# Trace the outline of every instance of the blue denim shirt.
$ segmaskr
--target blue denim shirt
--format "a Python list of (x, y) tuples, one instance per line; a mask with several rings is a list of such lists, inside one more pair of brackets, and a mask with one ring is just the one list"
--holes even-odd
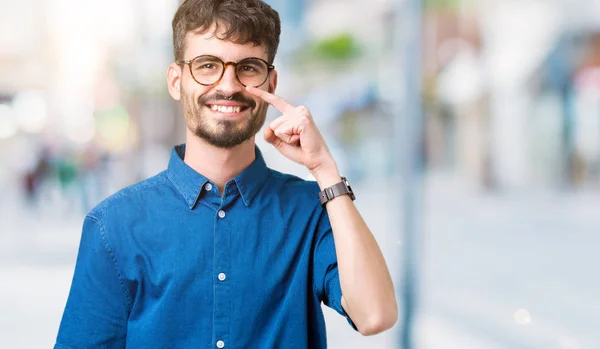
[(99, 204), (85, 219), (72, 285), (54, 348), (237, 348), (326, 348), (326, 334), (321, 302), (347, 317), (341, 306), (341, 292), (333, 237), (327, 213), (318, 203), (318, 184), (268, 169), (258, 148), (255, 161), (237, 177), (227, 183), (221, 197), (216, 185), (183, 162), (185, 145), (174, 148), (167, 171), (124, 189)]

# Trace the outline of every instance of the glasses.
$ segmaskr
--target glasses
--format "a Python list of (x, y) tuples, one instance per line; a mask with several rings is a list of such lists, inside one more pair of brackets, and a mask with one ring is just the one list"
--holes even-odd
[(202, 55), (187, 61), (179, 61), (178, 64), (183, 64), (188, 65), (193, 79), (199, 84), (205, 86), (209, 86), (218, 83), (222, 78), (228, 65), (232, 65), (235, 70), (235, 75), (238, 81), (244, 86), (259, 87), (265, 83), (270, 73), (275, 67), (262, 59), (253, 57), (246, 58), (238, 62), (224, 62), (218, 57), (207, 55)]

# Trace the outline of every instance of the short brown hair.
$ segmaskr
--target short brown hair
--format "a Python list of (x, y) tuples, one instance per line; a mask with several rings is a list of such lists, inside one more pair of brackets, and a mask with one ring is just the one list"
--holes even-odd
[(266, 46), (269, 63), (273, 62), (279, 43), (281, 28), (279, 14), (267, 4), (260, 0), (185, 0), (178, 9), (172, 21), (174, 54), (176, 62), (184, 59), (185, 45), (185, 35), (189, 32), (204, 33), (215, 25), (215, 36), (219, 31), (219, 27), (223, 26), (227, 29), (217, 37), (222, 40), (229, 40), (239, 44), (252, 43), (256, 46)]

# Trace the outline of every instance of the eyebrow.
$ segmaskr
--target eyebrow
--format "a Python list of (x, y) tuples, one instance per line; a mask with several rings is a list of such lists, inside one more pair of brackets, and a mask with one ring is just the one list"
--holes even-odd
[(222, 62), (222, 59), (216, 56), (211, 55), (207, 55), (203, 54), (202, 55), (196, 56), (193, 58), (191, 59), (194, 59), (200, 57), (201, 57), (212, 60), (221, 60)]
[(206, 58), (209, 58), (218, 59), (224, 62), (237, 62), (235, 63), (248, 59), (256, 59), (263, 60), (267, 63), (267, 59), (263, 59), (259, 57), (253, 56), (248, 56), (240, 59), (236, 61), (229, 61), (225, 60), (222, 58), (221, 57), (210, 54), (201, 54), (191, 58), (190, 60), (194, 59), (198, 57), (207, 56)]

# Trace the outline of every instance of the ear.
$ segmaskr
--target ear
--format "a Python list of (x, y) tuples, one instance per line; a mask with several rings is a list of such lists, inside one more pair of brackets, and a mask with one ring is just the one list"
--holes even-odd
[(169, 92), (173, 99), (179, 101), (181, 97), (181, 79), (183, 71), (181, 66), (175, 63), (171, 63), (168, 68), (167, 75), (167, 84)]
[(270, 73), (269, 77), (269, 81), (268, 92), (272, 94), (274, 94), (277, 86), (278, 78), (278, 74), (276, 70), (274, 70)]

